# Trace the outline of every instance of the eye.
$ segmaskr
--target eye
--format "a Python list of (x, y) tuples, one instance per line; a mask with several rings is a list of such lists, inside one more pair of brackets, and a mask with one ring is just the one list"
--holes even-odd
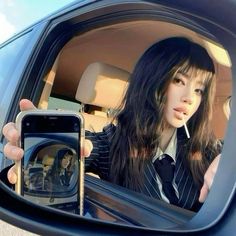
[(185, 84), (184, 80), (177, 77), (176, 76), (173, 80), (173, 82), (174, 84), (185, 85)]
[(203, 89), (195, 89), (195, 91), (197, 94), (202, 96), (204, 91)]

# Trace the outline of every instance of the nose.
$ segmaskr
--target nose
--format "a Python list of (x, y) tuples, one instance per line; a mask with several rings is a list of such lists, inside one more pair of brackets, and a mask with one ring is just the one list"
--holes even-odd
[(193, 101), (191, 97), (184, 97), (183, 100), (184, 102), (189, 104), (190, 106), (193, 102)]
[(182, 99), (183, 102), (189, 104), (190, 106), (193, 102), (194, 97), (194, 93), (191, 88), (187, 88), (189, 89), (186, 89), (185, 93), (183, 94)]

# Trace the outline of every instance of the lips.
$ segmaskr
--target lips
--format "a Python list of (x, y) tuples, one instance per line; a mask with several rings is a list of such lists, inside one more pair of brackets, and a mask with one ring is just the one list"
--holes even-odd
[(185, 114), (183, 115), (188, 116), (188, 110), (184, 107), (176, 107), (178, 108), (174, 108), (173, 110), (180, 113)]

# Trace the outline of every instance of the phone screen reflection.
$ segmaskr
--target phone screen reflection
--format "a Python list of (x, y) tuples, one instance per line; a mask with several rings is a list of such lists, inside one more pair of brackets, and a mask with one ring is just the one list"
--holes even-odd
[(39, 203), (46, 205), (57, 204), (65, 202), (77, 201), (78, 199), (77, 192), (78, 194), (78, 177), (79, 173), (78, 162), (78, 133), (33, 133), (35, 134), (25, 133), (24, 138), (24, 146), (25, 154), (23, 160), (24, 171), (22, 173), (22, 178), (23, 182), (22, 185), (23, 195), (30, 200)]

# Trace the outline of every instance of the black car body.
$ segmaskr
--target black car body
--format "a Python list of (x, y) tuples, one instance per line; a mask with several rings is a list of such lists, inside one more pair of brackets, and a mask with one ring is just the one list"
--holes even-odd
[[(53, 235), (93, 234), (114, 235), (125, 234), (171, 235), (183, 233), (187, 234), (212, 235), (230, 235), (234, 232), (236, 219), (235, 204), (236, 163), (235, 158), (236, 148), (235, 141), (236, 137), (235, 106), (235, 96), (236, 34), (236, 26), (234, 19), (236, 8), (236, 1), (202, 1), (175, 1), (169, 0), (148, 1), (102, 0), (100, 1), (78, 1), (45, 18), (16, 35), (0, 46), (0, 92), (1, 96), (0, 105), (0, 127), (2, 128), (5, 123), (14, 120), (19, 110), (18, 105), (20, 98), (27, 98), (33, 101), (38, 107), (43, 108), (45, 95), (48, 90), (51, 98), (76, 103), (74, 95), (82, 72), (87, 65), (95, 61), (101, 61), (118, 66), (127, 71), (131, 72), (134, 64), (141, 52), (156, 40), (166, 37), (178, 35), (190, 36), (196, 39), (207, 43), (210, 49), (211, 42), (227, 52), (230, 60), (221, 62), (217, 95), (219, 104), (228, 96), (232, 95), (231, 115), (227, 128), (222, 113), (216, 109), (215, 118), (215, 128), (219, 138), (224, 140), (223, 152), (219, 167), (210, 194), (198, 214), (135, 193), (90, 176), (86, 177), (85, 186), (86, 200), (89, 214), (83, 218), (77, 214), (70, 214), (70, 208), (74, 209), (74, 205), (67, 205), (68, 212), (37, 205), (20, 197), (1, 182), (0, 187), (0, 216), (2, 220), (21, 228), (40, 234)], [(1, 135), (1, 149), (0, 164), (2, 169), (11, 164), (3, 155), (4, 137)]]

